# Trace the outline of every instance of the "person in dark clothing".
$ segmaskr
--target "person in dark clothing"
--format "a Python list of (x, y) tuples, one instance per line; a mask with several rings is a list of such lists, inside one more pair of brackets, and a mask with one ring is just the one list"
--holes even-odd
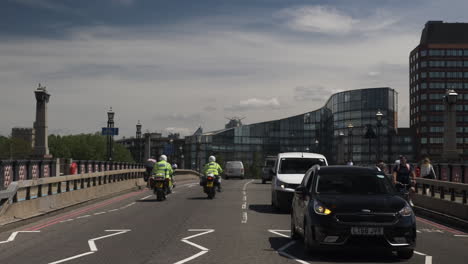
[[(401, 184), (403, 184), (414, 185), (416, 181), (415, 174), (413, 167), (408, 163), (406, 157), (402, 156), (400, 160), (400, 164), (394, 167), (392, 175), (393, 177), (393, 183), (397, 188), (397, 189), (401, 188)], [(411, 187), (411, 188), (413, 192), (413, 187)]]

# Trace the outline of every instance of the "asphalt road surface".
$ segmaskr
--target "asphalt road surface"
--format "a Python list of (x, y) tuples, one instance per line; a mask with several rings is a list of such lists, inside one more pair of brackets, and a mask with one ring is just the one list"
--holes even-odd
[[(263, 185), (257, 180), (223, 180), (223, 193), (217, 193), (215, 200), (208, 200), (197, 182), (185, 182), (180, 184), (166, 201), (158, 202), (149, 190), (144, 190), (125, 194), (49, 217), (39, 218), (36, 222), (11, 230), (0, 233), (0, 264), (18, 263), (126, 263), (168, 263), (172, 264), (193, 263), (380, 263), (400, 262), (394, 255), (381, 252), (334, 252), (311, 255), (304, 254), (302, 243), (289, 240), (290, 215), (275, 212), (270, 206), (270, 184)], [(418, 219), (418, 235), (416, 255), (405, 263), (429, 264), (433, 263), (468, 264), (468, 234), (439, 225), (423, 219)]]

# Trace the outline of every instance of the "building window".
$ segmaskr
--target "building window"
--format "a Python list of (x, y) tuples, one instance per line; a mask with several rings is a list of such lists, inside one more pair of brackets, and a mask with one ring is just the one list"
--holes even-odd
[(427, 78), (427, 73), (425, 72), (421, 72), (421, 78)]
[(429, 61), (429, 67), (445, 67), (445, 61)]
[(449, 56), (463, 56), (463, 51), (461, 50), (455, 50), (449, 49), (451, 50), (446, 50), (446, 55)]
[(463, 87), (463, 83), (459, 83), (449, 82), (446, 84), (447, 89), (462, 89)]
[(463, 66), (463, 62), (461, 61), (447, 61), (446, 63), (447, 67), (461, 67)]
[(424, 104), (422, 104), (421, 107), (421, 111), (426, 111), (426, 107), (428, 107)]
[(463, 72), (447, 72), (446, 75), (447, 78), (463, 78)]
[(427, 67), (427, 62), (426, 61), (422, 61), (420, 64), (420, 67), (423, 68)]
[(430, 139), (429, 137), (429, 142), (432, 144), (442, 144), (444, 140), (442, 140), (444, 139), (439, 137), (435, 138), (431, 137)]
[(445, 83), (436, 83), (432, 82), (430, 83), (429, 84), (429, 88), (432, 89), (445, 89)]
[[(423, 82), (422, 84), (421, 82), (421, 89), (426, 89), (427, 87), (427, 83)], [(468, 82), (466, 87), (468, 88)]]
[(427, 138), (423, 137), (422, 139), (421, 137), (421, 144), (427, 144)]
[(445, 50), (434, 49), (430, 49), (432, 50), (429, 50), (429, 56), (445, 56)]
[(427, 120), (427, 116), (425, 115), (421, 115), (421, 122), (426, 122)]
[(429, 94), (429, 99), (432, 100), (441, 100), (444, 96), (445, 95), (440, 93), (437, 93), (433, 94)]
[(464, 56), (468, 56), (468, 50), (464, 50)]
[(429, 77), (432, 78), (445, 78), (445, 72), (429, 72)]
[(421, 96), (420, 100), (422, 101), (427, 100), (427, 94), (421, 94)]
[(444, 131), (444, 127), (430, 127), (429, 130), (429, 132), (434, 133), (443, 133)]
[(464, 72), (464, 78), (468, 78), (468, 72)]
[[(427, 51), (425, 50), (421, 50), (420, 52), (420, 56), (423, 57), (427, 55)], [(465, 55), (468, 55), (468, 50), (465, 50)]]
[[(468, 61), (464, 61), (464, 67), (468, 67)], [(466, 55), (464, 56), (468, 56), (468, 54)]]

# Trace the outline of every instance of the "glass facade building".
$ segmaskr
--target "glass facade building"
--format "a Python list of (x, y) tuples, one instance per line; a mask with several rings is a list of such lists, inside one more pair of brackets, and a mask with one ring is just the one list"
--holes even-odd
[[(210, 155), (215, 155), (224, 161), (233, 160), (241, 160), (247, 165), (263, 161), (266, 156), (275, 155), (282, 152), (313, 152), (325, 155), (330, 164), (342, 164), (351, 159), (356, 164), (373, 164), (377, 158), (389, 161), (395, 158), (391, 146), (397, 126), (397, 92), (393, 89), (384, 86), (383, 88), (370, 88), (354, 90), (337, 93), (331, 96), (322, 108), (302, 114), (278, 120), (252, 124), (206, 133), (196, 134), (186, 138), (186, 164), (191, 164), (191, 169), (200, 169)], [(376, 114), (379, 110), (384, 116), (379, 124), (376, 118)]]

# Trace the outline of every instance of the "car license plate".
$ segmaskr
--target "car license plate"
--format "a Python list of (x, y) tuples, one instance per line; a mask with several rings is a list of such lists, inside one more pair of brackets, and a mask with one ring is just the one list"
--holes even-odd
[(160, 182), (156, 184), (157, 188), (162, 188), (163, 187), (163, 183)]
[(372, 236), (379, 236), (383, 235), (383, 227), (352, 227), (351, 230), (351, 234), (353, 235)]
[(213, 182), (207, 182), (207, 187), (213, 187)]

